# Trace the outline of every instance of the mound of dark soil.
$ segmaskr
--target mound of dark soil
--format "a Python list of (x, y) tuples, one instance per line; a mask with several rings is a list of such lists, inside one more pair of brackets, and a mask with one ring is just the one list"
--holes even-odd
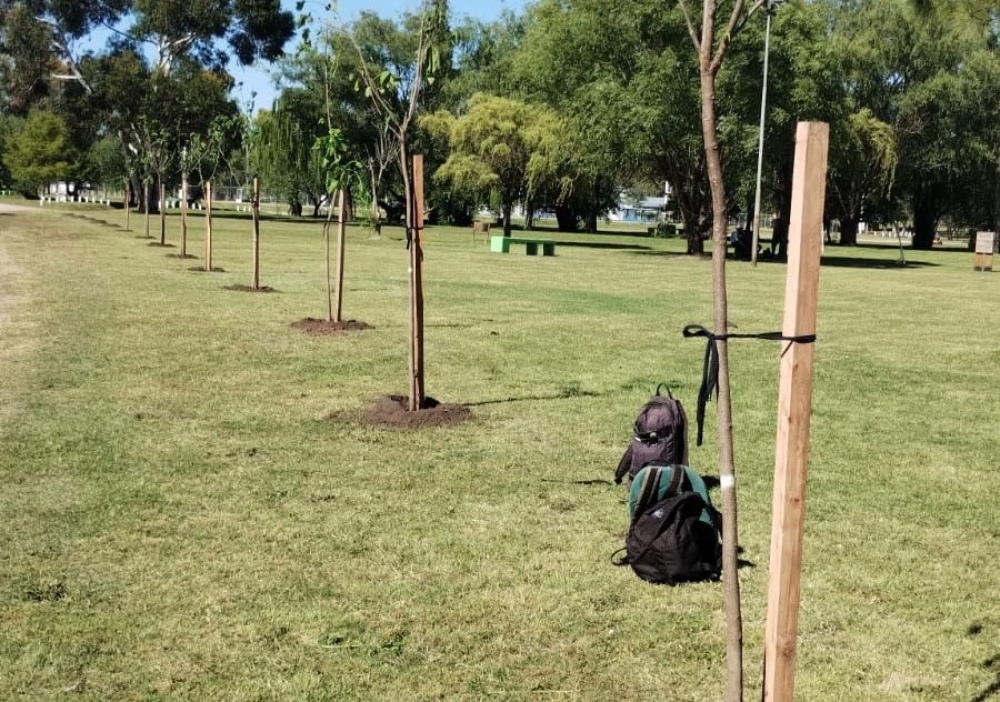
[(255, 288), (251, 286), (239, 284), (233, 284), (235, 285), (224, 286), (224, 289), (235, 291), (245, 292), (268, 293), (278, 292), (275, 289), (268, 286), (262, 286)]
[(472, 419), (472, 412), (467, 406), (453, 403), (441, 403), (430, 397), (425, 398), (425, 407), (412, 412), (408, 410), (408, 398), (400, 395), (392, 395), (378, 398), (358, 412), (350, 412), (334, 413), (328, 418), (332, 421), (345, 422), (356, 422), (366, 426), (372, 426), (402, 429), (415, 429), (424, 427), (443, 426), (460, 423)]
[(355, 320), (337, 321), (330, 321), (321, 319), (309, 318), (305, 318), (291, 324), (291, 326), (307, 333), (319, 335), (336, 334), (349, 331), (358, 331), (371, 328), (367, 323)]

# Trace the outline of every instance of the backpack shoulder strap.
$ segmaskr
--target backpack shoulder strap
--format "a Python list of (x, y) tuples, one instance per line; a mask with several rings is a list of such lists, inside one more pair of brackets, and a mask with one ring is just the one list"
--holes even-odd
[(618, 464), (615, 474), (615, 483), (620, 484), (626, 473), (628, 473), (631, 467), (633, 452), (632, 441), (630, 440), (629, 444)]
[(638, 497), (633, 511), (632, 518), (633, 523), (637, 520), (640, 515), (650, 506), (656, 502), (661, 470), (660, 466), (648, 465), (643, 472), (643, 479), (639, 487)]
[(685, 470), (683, 466), (679, 465), (670, 465), (671, 475), (670, 481), (664, 499), (675, 496), (681, 491), (685, 476)]

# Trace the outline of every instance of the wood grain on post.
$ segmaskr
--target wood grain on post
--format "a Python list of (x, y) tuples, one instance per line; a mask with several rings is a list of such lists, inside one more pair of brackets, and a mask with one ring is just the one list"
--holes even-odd
[[(793, 695), (800, 593), (806, 476), (808, 463), (814, 344), (784, 341), (781, 355), (767, 617), (765, 633), (764, 702), (790, 702)], [(826, 123), (802, 122), (797, 127), (789, 228), (788, 255), (783, 332), (788, 337), (816, 334), (817, 300), (829, 133)]]
[(411, 264), (413, 268), (412, 341), (411, 365), (412, 381), (412, 398), (416, 398), (416, 409), (422, 408), (425, 396), (424, 381), (424, 323), (422, 267), (423, 260), (424, 194), (423, 155), (417, 153), (413, 158), (413, 236), (411, 244)]
[(346, 196), (345, 189), (341, 188), (339, 191), (338, 212), (338, 234), (336, 256), (336, 288), (333, 320), (337, 322), (342, 321), (342, 311), (345, 241), (346, 234), (345, 207)]
[(207, 181), (204, 187), (205, 209), (205, 271), (212, 272), (212, 188), (211, 181)]
[(259, 236), (260, 232), (259, 223), (259, 202), (260, 194), (258, 177), (253, 179), (251, 200), (252, 220), (252, 289), (256, 290), (260, 288), (259, 271)]
[(166, 187), (161, 178), (159, 185), (159, 215), (160, 237), (160, 244), (165, 247), (166, 244), (166, 216), (165, 212), (166, 206)]
[(187, 236), (188, 232), (187, 225), (188, 201), (188, 184), (186, 172), (182, 177), (182, 189), (180, 206), (181, 208), (181, 250), (180, 254), (182, 258), (187, 258)]

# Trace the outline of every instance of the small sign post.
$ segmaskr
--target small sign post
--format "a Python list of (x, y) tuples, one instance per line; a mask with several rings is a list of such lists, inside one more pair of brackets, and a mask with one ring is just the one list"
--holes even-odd
[(976, 233), (974, 260), (974, 270), (988, 270), (992, 271), (994, 254), (996, 247), (996, 233), (988, 231), (980, 231)]

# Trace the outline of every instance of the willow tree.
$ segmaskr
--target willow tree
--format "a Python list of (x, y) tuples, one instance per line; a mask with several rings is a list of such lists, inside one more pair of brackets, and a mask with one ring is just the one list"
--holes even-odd
[(480, 93), (473, 95), (466, 112), (455, 119), (446, 112), (437, 112), (421, 124), (430, 128), (446, 132), (451, 148), (450, 156), (434, 175), (436, 179), (450, 182), (455, 187), (484, 196), (496, 195), (501, 205), (504, 236), (511, 236), (511, 216), (514, 205), (519, 201), (530, 203), (541, 188), (559, 180), (559, 170), (561, 159), (562, 122), (555, 111), (545, 106), (531, 105), (521, 101)]

